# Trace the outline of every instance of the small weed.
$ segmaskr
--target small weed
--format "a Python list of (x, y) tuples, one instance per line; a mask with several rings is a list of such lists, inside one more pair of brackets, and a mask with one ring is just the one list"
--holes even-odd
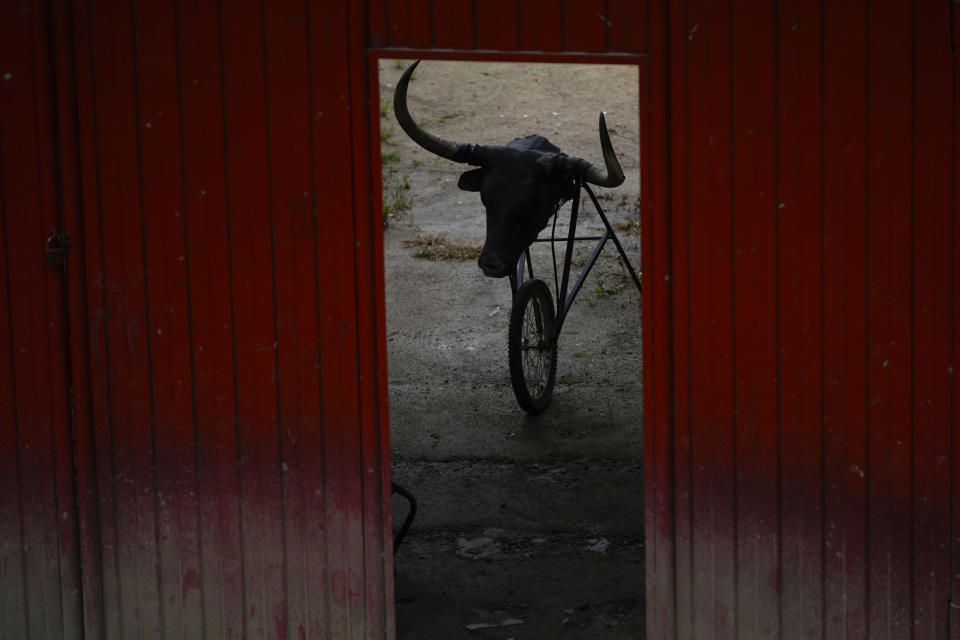
[(393, 139), (394, 132), (391, 130), (382, 130), (380, 136), (382, 144), (394, 144)]
[(389, 225), (389, 220), (396, 218), (403, 212), (410, 210), (411, 206), (407, 200), (402, 197), (388, 202), (385, 201), (383, 205), (383, 218), (385, 227)]
[(436, 261), (447, 260), (472, 260), (479, 257), (482, 247), (448, 242), (443, 235), (432, 235), (430, 236), (419, 236), (414, 240), (404, 242), (404, 246), (414, 249), (413, 253), (414, 257)]
[(400, 157), (399, 153), (395, 152), (388, 152), (381, 155), (381, 161), (384, 166), (391, 164), (395, 164), (400, 161)]
[(641, 230), (641, 220), (625, 220), (627, 221), (616, 222), (611, 225), (615, 231), (625, 233), (628, 235), (639, 235)]
[(385, 227), (389, 225), (389, 220), (396, 218), (402, 213), (409, 210), (411, 206), (408, 201), (402, 198), (389, 202), (385, 202), (383, 206), (383, 218)]
[(383, 223), (384, 227), (388, 226), (391, 219), (397, 218), (403, 213), (410, 210), (412, 206), (409, 200), (407, 200), (405, 193), (410, 188), (408, 175), (402, 174), (398, 174), (394, 169), (389, 169), (383, 181), (384, 186), (383, 203)]
[(609, 203), (612, 208), (616, 209), (625, 210), (635, 215), (639, 216), (640, 210), (640, 200), (638, 196), (632, 202), (626, 194), (620, 194), (608, 191), (601, 191), (595, 195), (599, 201)]
[(404, 61), (399, 59), (395, 59), (393, 64), (394, 68), (399, 70), (404, 68)]
[(390, 110), (390, 101), (383, 101), (380, 106), (380, 117), (385, 118), (389, 116)]
[(617, 294), (625, 288), (625, 282), (621, 281), (620, 283), (609, 288), (605, 286), (602, 280), (599, 280), (594, 290), (594, 293), (599, 296), (611, 296)]

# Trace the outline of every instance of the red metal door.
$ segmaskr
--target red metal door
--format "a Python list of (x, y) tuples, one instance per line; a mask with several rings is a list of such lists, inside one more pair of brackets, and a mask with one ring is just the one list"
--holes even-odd
[(88, 633), (110, 637), (288, 637), (383, 638), (392, 636), (389, 479), (380, 392), (383, 348), (376, 331), (378, 275), (366, 151), (366, 62), (361, 54), (362, 11), (354, 3), (250, 2), (229, 4), (157, 2), (110, 4), (72, 4), (80, 206), (74, 214), (79, 278), (71, 279), (73, 301), (82, 312), (85, 333), (74, 344), (75, 360), (87, 363), (83, 385), (76, 390), (81, 522)]
[[(356, 4), (250, 3), (223, 8), (170, 2), (103, 5), (64, 1), (35, 6), (5, 3), (0, 10), (0, 300), (0, 356), (6, 361), (0, 398), (0, 636), (14, 638), (101, 637), (287, 637), (390, 638), (393, 634), (381, 264), (371, 199), (364, 14)], [(72, 246), (45, 259), (46, 238), (66, 230)]]
[[(0, 3), (0, 303), (0, 488), (0, 637), (19, 639), (77, 637), (82, 633), (80, 582), (69, 401), (68, 327), (65, 300), (64, 254), (56, 249), (62, 226), (58, 175), (56, 87), (53, 71), (54, 35), (49, 26), (52, 17), (43, 3)], [(51, 236), (49, 262), (45, 254)]]
[(955, 59), (950, 51), (950, 3), (847, 2), (841, 3), (778, 2), (727, 5), (665, 2), (652, 55), (670, 63), (653, 65), (661, 87), (653, 130), (665, 132), (670, 143), (653, 160), (660, 167), (648, 237), (667, 243), (668, 256), (646, 268), (647, 281), (671, 283), (655, 296), (654, 309), (669, 305), (666, 326), (643, 324), (655, 336), (644, 357), (669, 354), (654, 394), (656, 414), (647, 414), (648, 494), (648, 629), (655, 638), (947, 638), (951, 588), (956, 589), (956, 543), (951, 541), (951, 517), (955, 522), (957, 405), (957, 256)]

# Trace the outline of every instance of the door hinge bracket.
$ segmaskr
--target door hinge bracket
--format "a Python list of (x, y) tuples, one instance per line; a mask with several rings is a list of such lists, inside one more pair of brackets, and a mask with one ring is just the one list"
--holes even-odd
[(52, 228), (50, 234), (47, 238), (45, 245), (45, 257), (46, 263), (49, 267), (63, 269), (66, 265), (66, 253), (70, 243), (69, 236), (64, 232), (58, 232)]

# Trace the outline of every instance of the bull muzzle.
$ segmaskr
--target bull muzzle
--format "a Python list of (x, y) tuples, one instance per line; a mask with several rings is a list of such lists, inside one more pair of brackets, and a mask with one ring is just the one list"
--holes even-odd
[(510, 261), (501, 256), (488, 252), (484, 249), (479, 257), (478, 264), (484, 275), (488, 277), (501, 278), (510, 275), (516, 266), (516, 260)]

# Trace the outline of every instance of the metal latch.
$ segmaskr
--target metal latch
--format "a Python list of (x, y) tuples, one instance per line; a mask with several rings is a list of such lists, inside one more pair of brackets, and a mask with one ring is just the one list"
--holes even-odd
[(55, 229), (51, 229), (50, 236), (46, 239), (45, 254), (46, 264), (52, 268), (64, 268), (66, 261), (66, 252), (69, 245), (69, 237), (65, 232), (57, 233)]

